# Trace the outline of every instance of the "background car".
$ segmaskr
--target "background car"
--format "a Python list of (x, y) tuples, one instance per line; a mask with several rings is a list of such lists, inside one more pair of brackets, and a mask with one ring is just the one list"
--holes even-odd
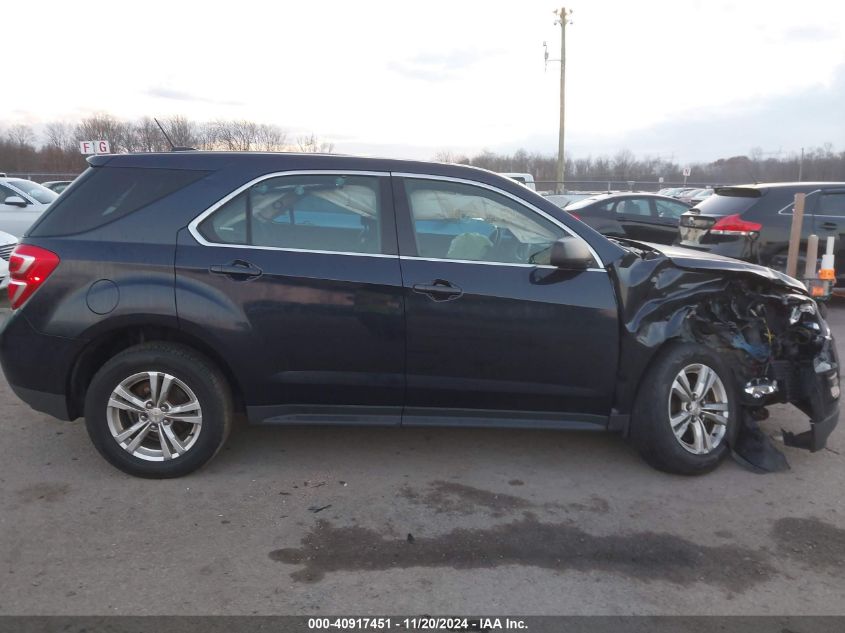
[(596, 195), (567, 205), (565, 210), (603, 234), (610, 237), (621, 237), (671, 245), (676, 240), (679, 217), (689, 209), (689, 205), (670, 197), (644, 193), (613, 193)]
[[(681, 246), (714, 253), (765, 265), (781, 271), (785, 269), (795, 193), (807, 193), (801, 238), (802, 252), (809, 234), (817, 234), (823, 244), (828, 236), (836, 237), (835, 257), (838, 282), (845, 281), (845, 189), (845, 183), (820, 182), (816, 183), (785, 183), (759, 184), (716, 188), (714, 194), (696, 205), (682, 216), (679, 226), (679, 242)], [(799, 258), (799, 276), (803, 275), (804, 255)]]
[(47, 181), (40, 184), (45, 187), (49, 189), (57, 194), (59, 194), (71, 184), (73, 180), (61, 180), (59, 181)]
[(714, 190), (713, 188), (702, 188), (686, 191), (677, 197), (682, 201), (692, 206), (693, 206), (713, 194)]
[(20, 238), (58, 196), (55, 192), (37, 183), (28, 180), (16, 178), (0, 178), (0, 231), (4, 231)]
[(536, 184), (533, 175), (529, 173), (501, 173), (500, 175), (507, 177), (520, 183), (524, 185), (530, 189), (536, 191)]
[(5, 289), (9, 283), (9, 279), (8, 268), (10, 255), (18, 243), (18, 239), (14, 236), (6, 232), (0, 231), (0, 289)]

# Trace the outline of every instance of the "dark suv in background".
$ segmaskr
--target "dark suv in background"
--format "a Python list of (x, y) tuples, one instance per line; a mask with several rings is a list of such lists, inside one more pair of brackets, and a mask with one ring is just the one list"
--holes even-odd
[(748, 428), (747, 416), (774, 402), (792, 402), (809, 416), (810, 429), (783, 441), (812, 450), (821, 449), (838, 419), (839, 367), (830, 330), (800, 283), (766, 268), (675, 248), (608, 239), (522, 185), (492, 173), (467, 166), (323, 155), (190, 152), (92, 157), (91, 166), (32, 227), (10, 257), (10, 314), (0, 333), (0, 361), (12, 390), (36, 409), (67, 420), (83, 416), (93, 444), (114, 466), (138, 476), (165, 477), (187, 474), (207, 462), (223, 445), (237, 410), (257, 424), (340, 424), (476, 426), (614, 430), (627, 434), (651, 465), (674, 472), (696, 474), (712, 469)]
[(821, 182), (816, 183), (782, 183), (736, 186), (715, 188), (715, 193), (697, 204), (682, 216), (679, 225), (679, 245), (686, 247), (706, 251), (764, 265), (784, 272), (792, 219), (792, 210), (795, 194), (801, 192), (807, 194), (802, 227), (802, 253), (798, 274), (803, 275), (804, 251), (808, 235), (815, 233), (820, 237), (820, 255), (827, 236), (835, 237), (837, 275), (840, 283), (845, 280), (845, 183)]

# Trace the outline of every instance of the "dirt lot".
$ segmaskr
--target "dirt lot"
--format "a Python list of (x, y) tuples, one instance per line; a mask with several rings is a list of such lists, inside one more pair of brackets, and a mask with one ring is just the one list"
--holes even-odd
[[(785, 448), (791, 472), (755, 476), (729, 461), (712, 475), (690, 479), (651, 471), (623, 441), (612, 435), (539, 431), (242, 428), (212, 465), (188, 478), (166, 481), (135, 480), (109, 467), (91, 447), (81, 422), (57, 422), (19, 402), (0, 378), (0, 614), (353, 614), (396, 613), (625, 614), (845, 614), (845, 507), (843, 503), (845, 427), (834, 432), (828, 449), (816, 454)], [(804, 417), (791, 407), (780, 407), (763, 426), (769, 432), (804, 429)], [(845, 342), (845, 301), (829, 315), (834, 329)]]

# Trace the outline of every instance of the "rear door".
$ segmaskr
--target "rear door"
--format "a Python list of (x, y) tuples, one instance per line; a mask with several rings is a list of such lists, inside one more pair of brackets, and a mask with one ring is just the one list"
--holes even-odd
[(389, 174), (321, 171), (268, 175), (235, 192), (196, 219), (180, 236), (176, 259), (176, 297), (181, 327), (207, 339), (232, 364), (253, 421), (294, 422), (325, 421), (399, 424), (403, 400), (405, 360), (403, 299)]
[(845, 275), (845, 189), (835, 189), (820, 192), (811, 209), (814, 231), (819, 237), (819, 256), (825, 252), (827, 237), (834, 238), (835, 267), (839, 276)]
[(403, 424), (489, 424), (593, 427), (606, 424), (612, 403), (618, 350), (618, 328), (615, 298), (609, 276), (598, 261), (591, 270), (561, 270), (548, 265), (550, 243), (570, 233), (559, 222), (508, 193), (480, 183), (415, 174), (394, 175), (406, 311), (407, 367), (407, 393)]
[(654, 222), (655, 239), (653, 241), (663, 244), (671, 245), (678, 239), (678, 228), (680, 217), (690, 208), (686, 205), (677, 201), (658, 198), (651, 199), (656, 215)]
[(629, 196), (616, 201), (615, 212), (625, 231), (626, 236), (638, 240), (667, 244), (671, 244), (677, 234), (677, 219), (664, 218), (659, 215), (652, 198), (645, 196)]

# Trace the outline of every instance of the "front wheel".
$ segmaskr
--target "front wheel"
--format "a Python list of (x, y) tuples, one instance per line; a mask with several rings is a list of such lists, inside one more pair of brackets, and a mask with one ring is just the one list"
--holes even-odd
[(671, 345), (659, 353), (640, 386), (634, 408), (631, 436), (634, 443), (647, 462), (660, 470), (684, 475), (702, 474), (713, 470), (727, 453), (736, 433), (739, 413), (733, 375), (723, 359), (712, 350), (702, 345), (685, 343)]
[(232, 402), (229, 388), (219, 370), (204, 357), (187, 347), (169, 343), (148, 343), (129, 348), (109, 360), (92, 379), (85, 400), (86, 425), (90, 438), (98, 450), (110, 463), (126, 473), (142, 477), (163, 478), (183, 476), (199, 468), (214, 456), (224, 443), (232, 424)]

